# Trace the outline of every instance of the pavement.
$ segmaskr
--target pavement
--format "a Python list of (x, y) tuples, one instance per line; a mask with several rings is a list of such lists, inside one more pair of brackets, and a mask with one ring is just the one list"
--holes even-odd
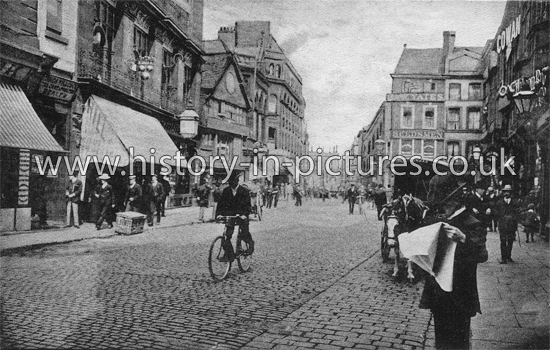
[[(116, 225), (110, 230), (104, 222), (101, 230), (97, 230), (94, 223), (84, 223), (78, 228), (73, 227), (63, 228), (54, 228), (39, 230), (1, 233), (0, 238), (0, 255), (4, 256), (20, 250), (25, 250), (37, 248), (54, 244), (60, 244), (96, 238), (107, 238), (119, 235), (115, 231)], [(154, 226), (150, 227), (145, 222), (144, 231), (148, 231), (163, 228), (176, 227), (184, 225), (189, 225), (198, 224), (199, 207), (186, 207), (166, 210), (166, 216), (161, 218), (160, 225), (155, 222)], [(205, 211), (205, 219), (210, 219), (211, 209)]]
[[(131, 344), (134, 335), (140, 335), (135, 340), (136, 348), (217, 348), (257, 350), (262, 349), (434, 349), (433, 320), (428, 310), (417, 309), (423, 282), (412, 284), (391, 278), (391, 264), (381, 264), (377, 237), (378, 225), (373, 211), (367, 211), (367, 232), (372, 232), (366, 249), (360, 245), (362, 235), (349, 230), (364, 226), (356, 215), (350, 228), (340, 224), (346, 207), (317, 204), (329, 216), (322, 220), (317, 216), (309, 217), (308, 206), (315, 207), (315, 202), (304, 201), (305, 208), (299, 210), (286, 203), (266, 215), (265, 221), (254, 223), (260, 245), (254, 273), (241, 275), (237, 274), (224, 283), (212, 284), (205, 275), (202, 253), (219, 228), (210, 224), (197, 224), (198, 207), (168, 210), (160, 225), (145, 228), (145, 234), (132, 237), (132, 246), (112, 229), (96, 230), (93, 224), (82, 225), (80, 229), (72, 228), (5, 234), (0, 237), (2, 256), (43, 247), (78, 241), (87, 247), (46, 252), (51, 271), (41, 261), (41, 255), (3, 260), (9, 295), (22, 297), (28, 303), (36, 299), (38, 309), (50, 291), (70, 290), (69, 296), (77, 291), (79, 303), (69, 302), (74, 312), (67, 311), (67, 301), (50, 300), (45, 315), (57, 315), (59, 323), (79, 316), (78, 333), (73, 329), (59, 344), (79, 344), (86, 339), (103, 342), (97, 345)], [(472, 349), (549, 349), (549, 275), (548, 244), (537, 235), (534, 243), (526, 243), (523, 233), (511, 252), (515, 263), (499, 264), (500, 242), (497, 233), (490, 232), (487, 241), (489, 261), (478, 266), (478, 284), (482, 313), (472, 319)], [(10, 319), (13, 324), (38, 322), (35, 315), (25, 315), (31, 309), (14, 299)], [(80, 321), (83, 309), (77, 309), (88, 290), (98, 294), (95, 300), (109, 312), (99, 312), (97, 307), (84, 308), (89, 318)], [(128, 321), (128, 325), (111, 336), (112, 326), (101, 328), (118, 311), (122, 312), (112, 323)], [(247, 315), (237, 313), (230, 305), (241, 304), (238, 300), (255, 301), (244, 306)], [(83, 335), (90, 326), (98, 328), (87, 338)], [(293, 243), (282, 250), (267, 248), (282, 246), (285, 242)], [(40, 338), (40, 342), (24, 344), (57, 344)], [(22, 339), (33, 339), (28, 332), (20, 334)], [(292, 222), (292, 215), (299, 215), (301, 222)], [(194, 347), (199, 341), (211, 347)], [(157, 320), (141, 316), (158, 314)], [(284, 222), (285, 226), (275, 230), (275, 224)], [(45, 291), (38, 290), (40, 283), (47, 285)], [(133, 300), (130, 314), (127, 306), (128, 300)], [(320, 236), (321, 229), (334, 233)], [(141, 328), (136, 325), (137, 320), (144, 320)], [(113, 237), (108, 241), (93, 239)], [(99, 341), (98, 334), (107, 334)], [(231, 299), (236, 292), (241, 297)], [(260, 235), (260, 228), (267, 230)]]

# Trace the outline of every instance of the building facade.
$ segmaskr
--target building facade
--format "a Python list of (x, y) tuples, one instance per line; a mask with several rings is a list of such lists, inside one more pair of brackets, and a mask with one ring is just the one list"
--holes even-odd
[(512, 2), (508, 1), (501, 24), (497, 30), (490, 50), (485, 54), (484, 111), (482, 126), (482, 149), (486, 158), (496, 153), (497, 165), (504, 159), (514, 156), (513, 168), (515, 175), (498, 167), (492, 182), (498, 186), (511, 184), (517, 197), (533, 202), (537, 207), (547, 234), (549, 229), (548, 224), (550, 213), (550, 154), (549, 150), (550, 130), (550, 96), (549, 92), (550, 50), (550, 4), (546, 1)]
[(251, 131), (250, 137), (252, 142), (259, 142), (267, 148), (268, 154), (276, 156), (281, 164), (285, 163), (293, 165), (288, 167), (281, 167), (276, 175), (275, 169), (267, 169), (269, 179), (273, 182), (290, 182), (294, 177), (293, 171), (295, 157), (306, 153), (306, 125), (304, 117), (306, 103), (302, 95), (302, 78), (271, 34), (269, 21), (238, 21), (231, 27), (222, 27), (218, 33), (218, 37), (230, 50), (236, 54), (249, 98), (252, 102)]
[[(198, 110), (201, 79), (201, 68), (203, 61), (202, 34), (203, 0), (187, 1), (178, 0), (158, 1), (125, 1), (95, 0), (79, 2), (78, 51), (77, 55), (78, 63), (76, 74), (82, 96), (77, 114), (73, 118), (77, 131), (74, 135), (81, 159), (94, 154), (100, 159), (106, 156), (110, 158), (122, 155), (112, 182), (116, 189), (117, 204), (122, 206), (128, 173), (133, 170), (139, 181), (147, 181), (152, 173), (168, 170), (165, 164), (173, 167), (168, 179), (172, 188), (167, 206), (191, 205), (193, 178), (185, 171), (186, 161), (181, 161), (179, 168), (172, 158), (163, 165), (160, 158), (164, 156), (173, 156), (179, 150), (187, 160), (196, 153), (196, 140), (190, 139), (182, 128), (183, 117), (193, 110)], [(99, 171), (93, 166), (86, 175), (86, 190), (82, 200), (87, 202)], [(133, 154), (143, 157), (141, 162), (131, 162)]]
[(45, 1), (4, 1), (0, 3), (1, 18), (0, 39), (0, 91), (2, 103), (0, 110), (0, 230), (27, 230), (47, 222), (62, 222), (65, 214), (65, 189), (68, 179), (65, 163), (61, 162), (59, 171), (40, 175), (39, 164), (50, 156), (55, 164), (58, 156), (74, 157), (76, 150), (71, 138), (72, 132), (72, 118), (78, 85), (73, 80), (75, 70), (77, 13), (80, 2), (49, 0)]
[[(490, 47), (490, 41), (483, 47), (455, 47), (455, 32), (444, 31), (442, 48), (426, 49), (410, 49), (405, 47), (392, 77), (392, 92), (387, 95), (385, 113), (389, 122), (387, 154), (390, 158), (399, 155), (409, 159), (412, 155), (419, 155), (428, 163), (438, 156), (463, 156), (467, 159), (472, 159), (474, 146), (479, 143), (481, 136), (481, 116), (483, 104), (482, 86), (483, 82), (483, 55)], [(391, 175), (384, 178), (384, 184), (406, 191), (412, 191), (421, 197), (426, 195), (423, 185), (419, 181), (426, 183), (433, 174), (422, 176), (423, 179)]]

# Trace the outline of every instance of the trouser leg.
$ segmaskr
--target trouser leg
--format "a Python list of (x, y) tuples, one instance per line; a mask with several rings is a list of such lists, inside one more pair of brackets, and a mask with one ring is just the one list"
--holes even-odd
[(98, 228), (101, 227), (102, 223), (107, 219), (108, 213), (108, 209), (109, 205), (107, 204), (100, 204), (100, 208), (99, 210), (100, 214), (97, 222), (96, 225)]
[(66, 211), (66, 226), (70, 226), (71, 222), (71, 202), (69, 201), (67, 202)]
[(155, 206), (156, 211), (157, 223), (160, 223), (161, 219), (162, 211), (162, 203), (163, 203), (162, 199), (160, 199), (156, 201)]
[(153, 201), (149, 201), (147, 211), (147, 221), (150, 226), (154, 225), (153, 224), (153, 220), (156, 207), (155, 202)]
[(231, 241), (235, 226), (233, 222), (227, 224), (226, 229), (225, 239), (222, 246), (227, 257), (231, 260), (233, 260), (234, 256), (234, 252), (233, 247)]
[(436, 346), (437, 349), (470, 349), (470, 322), (471, 318), (467, 315), (457, 312), (445, 312), (433, 311), (434, 318), (434, 322)]
[(501, 260), (506, 261), (507, 257), (507, 238), (503, 235), (501, 235), (500, 238)]
[(79, 218), (79, 207), (78, 203), (71, 203), (71, 206), (73, 214), (73, 222), (74, 226), (78, 226), (80, 225)]

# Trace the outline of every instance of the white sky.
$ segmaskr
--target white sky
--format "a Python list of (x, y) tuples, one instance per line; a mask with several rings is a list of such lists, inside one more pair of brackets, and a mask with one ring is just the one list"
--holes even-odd
[(456, 31), (456, 46), (484, 46), (487, 40), (494, 38), (504, 13), (505, 1), (439, 1), (301, 0), (205, 0), (203, 36), (205, 40), (217, 38), (218, 27), (231, 25), (240, 20), (259, 20), (270, 21), (272, 34), (283, 49), (303, 79), (303, 93), (306, 103), (305, 113), (311, 146), (328, 148), (337, 145), (339, 153), (350, 147), (359, 130), (368, 124), (391, 89), (391, 77), (405, 44), (410, 48), (441, 48), (444, 30)]

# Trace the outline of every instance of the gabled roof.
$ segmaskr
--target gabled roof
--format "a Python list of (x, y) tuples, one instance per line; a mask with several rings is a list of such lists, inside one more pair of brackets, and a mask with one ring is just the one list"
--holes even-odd
[(429, 49), (409, 49), (405, 48), (396, 67), (394, 74), (421, 74), (440, 75), (439, 67), (441, 58), (442, 49), (437, 48)]
[(226, 53), (227, 49), (224, 43), (220, 40), (216, 39), (217, 40), (207, 40), (203, 41), (203, 43), (204, 49), (206, 54), (211, 54)]

